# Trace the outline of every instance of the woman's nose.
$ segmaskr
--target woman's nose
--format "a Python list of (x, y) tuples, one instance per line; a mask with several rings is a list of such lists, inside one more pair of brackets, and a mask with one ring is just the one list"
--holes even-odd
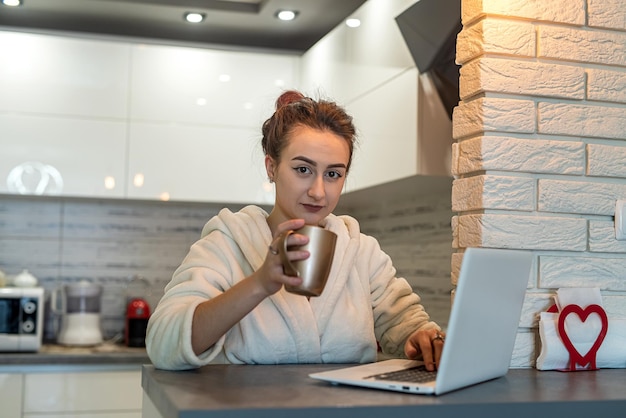
[(309, 196), (317, 200), (321, 200), (324, 197), (325, 193), (323, 178), (321, 176), (317, 176), (309, 188), (308, 193)]

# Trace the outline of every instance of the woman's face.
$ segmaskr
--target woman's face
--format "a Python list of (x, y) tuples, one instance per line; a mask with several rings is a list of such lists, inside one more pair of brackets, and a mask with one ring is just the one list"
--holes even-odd
[(293, 131), (287, 146), (284, 148), (279, 165), (270, 157), (266, 157), (266, 166), (269, 177), (275, 181), (276, 189), (276, 198), (272, 216), (277, 223), (292, 219), (303, 218), (308, 225), (317, 225), (336, 208), (346, 177), (349, 158), (349, 146), (343, 138), (329, 131), (322, 131), (306, 127), (298, 127)]

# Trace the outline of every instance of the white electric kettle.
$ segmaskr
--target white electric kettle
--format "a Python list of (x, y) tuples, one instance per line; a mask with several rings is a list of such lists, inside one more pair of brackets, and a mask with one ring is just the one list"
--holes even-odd
[[(67, 284), (52, 293), (51, 305), (54, 312), (61, 315), (61, 324), (57, 339), (57, 343), (64, 345), (79, 346), (91, 346), (99, 344), (103, 341), (100, 322), (101, 318), (100, 314), (102, 289), (100, 285), (83, 280), (73, 284)], [(57, 294), (62, 295), (59, 299)]]

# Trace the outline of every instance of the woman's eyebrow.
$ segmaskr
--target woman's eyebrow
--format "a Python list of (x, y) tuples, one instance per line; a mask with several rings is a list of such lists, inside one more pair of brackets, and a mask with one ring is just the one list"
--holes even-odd
[[(299, 160), (307, 163), (313, 166), (317, 167), (318, 163), (306, 157), (302, 156), (297, 156), (292, 159), (293, 160)], [(335, 163), (337, 164), (331, 164), (327, 166), (330, 168), (347, 168), (346, 164), (340, 163)]]
[(328, 168), (347, 168), (346, 164), (340, 163), (336, 163), (338, 164), (334, 164), (328, 165)]
[(314, 166), (317, 166), (317, 163), (314, 161), (306, 157), (302, 156), (296, 156), (291, 160), (299, 160), (307, 163)]

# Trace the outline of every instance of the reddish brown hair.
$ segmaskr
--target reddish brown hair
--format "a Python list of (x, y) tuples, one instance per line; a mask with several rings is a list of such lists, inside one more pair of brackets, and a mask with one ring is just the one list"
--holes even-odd
[(318, 130), (324, 130), (329, 131), (343, 138), (349, 146), (349, 159), (347, 168), (350, 168), (356, 135), (351, 116), (347, 114), (343, 108), (334, 102), (323, 100), (314, 100), (305, 96), (297, 91), (292, 90), (284, 92), (277, 100), (275, 113), (265, 121), (262, 127), (262, 145), (264, 153), (279, 162), (283, 149), (287, 146), (290, 136), (295, 128), (302, 126)]

